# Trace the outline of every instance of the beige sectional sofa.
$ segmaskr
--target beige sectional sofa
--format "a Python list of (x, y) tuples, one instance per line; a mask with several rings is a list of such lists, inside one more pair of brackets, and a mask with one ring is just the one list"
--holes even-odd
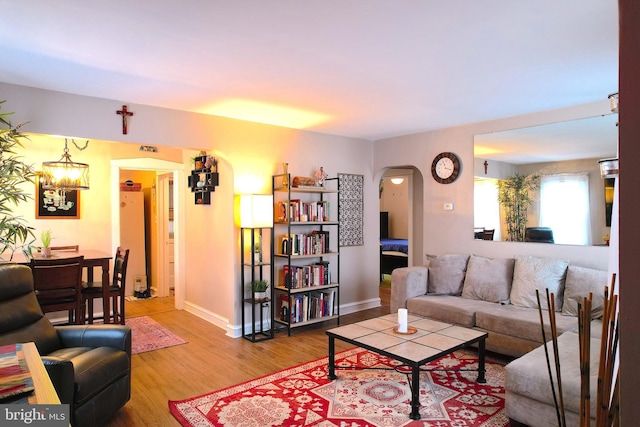
[[(532, 426), (557, 424), (546, 363), (536, 293), (537, 289), (540, 293), (547, 341), (550, 337), (546, 290), (556, 295), (552, 303), (556, 312), (556, 319), (559, 338), (559, 352), (563, 374), (565, 405), (568, 418), (576, 417), (579, 410), (579, 367), (577, 329), (578, 300), (593, 293), (593, 318), (601, 317), (604, 288), (607, 284), (607, 272), (568, 264), (563, 260), (525, 256), (517, 256), (511, 259), (493, 259), (471, 255), (452, 254), (430, 257), (427, 266), (399, 268), (392, 272), (391, 312), (396, 312), (398, 308), (406, 308), (411, 313), (488, 332), (486, 349), (517, 358), (507, 366), (506, 397), (507, 414), (513, 421)], [(598, 335), (602, 328), (595, 319), (591, 334)], [(597, 351), (592, 360), (592, 374), (597, 374)], [(592, 340), (591, 349), (599, 349), (599, 338), (595, 336)], [(591, 396), (595, 396), (595, 378), (594, 382)]]

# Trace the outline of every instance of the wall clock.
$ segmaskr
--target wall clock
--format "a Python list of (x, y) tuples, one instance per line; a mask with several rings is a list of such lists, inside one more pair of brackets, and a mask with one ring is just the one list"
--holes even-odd
[(432, 163), (431, 169), (433, 178), (438, 182), (442, 184), (448, 184), (453, 182), (458, 176), (460, 169), (460, 163), (457, 155), (449, 152), (442, 152), (435, 157)]

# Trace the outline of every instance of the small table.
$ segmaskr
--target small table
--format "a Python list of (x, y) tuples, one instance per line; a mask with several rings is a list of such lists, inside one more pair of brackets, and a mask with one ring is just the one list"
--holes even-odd
[(328, 347), (328, 378), (332, 380), (336, 379), (335, 370), (335, 343), (336, 339), (361, 347), (376, 353), (402, 362), (411, 368), (412, 377), (410, 383), (412, 397), (410, 418), (416, 420), (420, 419), (419, 385), (420, 371), (420, 366), (474, 343), (478, 343), (478, 383), (485, 383), (485, 343), (488, 333), (412, 315), (408, 315), (408, 327), (414, 333), (402, 334), (394, 331), (398, 324), (396, 314), (389, 315), (331, 329), (326, 332), (329, 338)]
[[(97, 250), (85, 250), (81, 249), (77, 251), (52, 251), (52, 255), (47, 259), (54, 258), (66, 258), (84, 256), (83, 267), (87, 269), (87, 282), (93, 282), (93, 267), (102, 267), (103, 310), (104, 314), (104, 323), (110, 323), (110, 297), (109, 293), (110, 289), (109, 270), (110, 261), (113, 257), (111, 254)], [(26, 257), (23, 253), (16, 252), (13, 257), (12, 262), (26, 265), (30, 265), (30, 258)], [(43, 258), (41, 253), (33, 252), (35, 258)]]
[(33, 381), (34, 391), (33, 395), (29, 396), (28, 401), (31, 404), (60, 404), (59, 398), (40, 357), (38, 350), (33, 342), (22, 343), (22, 350), (31, 376)]

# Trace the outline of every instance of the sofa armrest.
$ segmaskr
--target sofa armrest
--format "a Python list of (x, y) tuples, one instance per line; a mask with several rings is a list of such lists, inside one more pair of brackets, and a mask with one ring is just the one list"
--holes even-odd
[(421, 266), (415, 266), (413, 267), (395, 268), (392, 273), (392, 282), (390, 304), (390, 309), (391, 313), (395, 312), (400, 308), (406, 308), (406, 301), (410, 298), (427, 294), (428, 268)]
[(74, 367), (71, 361), (53, 356), (42, 356), (41, 359), (62, 404), (73, 404), (75, 381)]
[(59, 326), (55, 327), (63, 347), (112, 347), (124, 351), (131, 357), (131, 330), (129, 326), (123, 325), (111, 325), (81, 325)]

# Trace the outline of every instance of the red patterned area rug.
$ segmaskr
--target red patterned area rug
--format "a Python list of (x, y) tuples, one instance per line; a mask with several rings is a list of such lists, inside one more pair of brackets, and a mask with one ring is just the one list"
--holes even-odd
[(132, 330), (132, 354), (136, 354), (187, 343), (188, 342), (174, 334), (154, 320), (147, 316), (141, 316), (126, 319), (126, 325), (130, 326)]
[(380, 369), (336, 369), (337, 381), (327, 380), (327, 357), (204, 395), (182, 401), (169, 401), (169, 408), (174, 417), (184, 426), (268, 427), (274, 426), (360, 427), (365, 426), (394, 427), (398, 426), (425, 427), (501, 427), (509, 425), (504, 409), (504, 365), (490, 361), (486, 363), (486, 384), (476, 384), (477, 372), (453, 370), (477, 368), (478, 358), (470, 351), (459, 351), (425, 365), (425, 369), (452, 369), (448, 371), (422, 371), (420, 379), (421, 420), (409, 420), (411, 394), (407, 375), (386, 368), (393, 368), (401, 363), (356, 347), (336, 355), (336, 366), (346, 368), (355, 366)]

